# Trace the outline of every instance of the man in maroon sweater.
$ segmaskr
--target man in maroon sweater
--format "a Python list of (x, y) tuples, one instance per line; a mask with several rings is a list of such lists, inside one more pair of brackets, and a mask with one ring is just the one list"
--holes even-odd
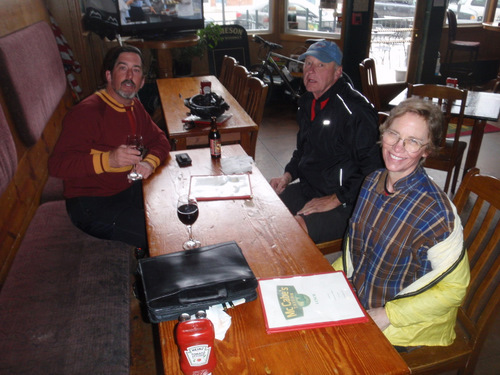
[[(62, 132), (49, 161), (49, 175), (63, 179), (67, 211), (73, 223), (83, 231), (95, 237), (121, 241), (147, 250), (147, 240), (142, 193), (142, 180), (130, 181), (128, 175), (132, 170), (144, 179), (149, 178), (168, 155), (170, 148), (166, 135), (153, 121), (137, 98), (137, 93), (144, 84), (144, 62), (140, 50), (131, 46), (120, 46), (110, 51), (106, 57), (104, 66), (106, 82), (106, 88), (91, 95), (69, 111), (63, 121)], [(141, 135), (145, 151), (141, 153), (135, 146), (127, 145), (128, 135)]]

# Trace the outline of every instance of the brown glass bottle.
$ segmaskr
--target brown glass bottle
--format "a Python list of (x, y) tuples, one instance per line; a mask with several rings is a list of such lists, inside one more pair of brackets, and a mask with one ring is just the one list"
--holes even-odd
[(219, 132), (217, 128), (216, 119), (216, 117), (212, 117), (211, 120), (211, 128), (210, 132), (208, 136), (211, 157), (215, 159), (221, 157), (221, 137)]

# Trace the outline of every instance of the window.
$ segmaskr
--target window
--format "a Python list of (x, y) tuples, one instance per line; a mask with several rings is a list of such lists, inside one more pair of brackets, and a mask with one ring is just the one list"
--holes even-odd
[(308, 34), (322, 36), (327, 36), (331, 38), (340, 38), (341, 28), (339, 21), (339, 17), (342, 13), (342, 0), (286, 0), (287, 8), (285, 24), (285, 29), (287, 33), (293, 33)]
[[(448, 8), (454, 11), (457, 17), (457, 23), (476, 23), (483, 22), (486, 10), (489, 4), (489, 0), (450, 0)], [(495, 17), (494, 21), (499, 22), (500, 20), (500, 0), (497, 4), (497, 8), (495, 13)]]
[[(286, 6), (285, 19), (283, 20), (285, 27), (285, 32), (289, 33), (306, 34), (313, 36), (335, 38), (340, 38), (341, 26), (339, 19), (342, 13), (342, 0), (284, 0), (274, 0), (279, 7)], [(273, 0), (204, 0), (203, 6), (205, 19), (205, 23), (230, 24), (235, 23), (241, 25), (248, 31), (269, 31), (273, 28), (272, 21)]]
[(399, 27), (396, 23), (403, 24), (406, 26), (413, 23), (414, 16), (416, 7), (416, 0), (376, 0), (374, 7), (374, 23), (386, 23), (390, 22), (389, 19), (394, 19), (395, 27)]
[(416, 8), (416, 0), (375, 0), (374, 7), (374, 15), (371, 33), (371, 39), (369, 56), (375, 60), (377, 72), (377, 78), (380, 83), (405, 82), (408, 63), (408, 53), (411, 42), (411, 37)]
[(203, 3), (205, 23), (213, 22), (219, 24), (238, 24), (242, 26), (248, 31), (265, 31), (270, 29), (270, 21), (271, 15), (269, 9), (269, 0), (209, 0)]

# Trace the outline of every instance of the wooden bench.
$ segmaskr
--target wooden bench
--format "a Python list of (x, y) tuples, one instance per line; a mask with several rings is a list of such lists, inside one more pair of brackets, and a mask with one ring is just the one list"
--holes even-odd
[(66, 212), (65, 203), (60, 194), (61, 181), (54, 181), (49, 185), (57, 187), (47, 196), (43, 194), (48, 178), (47, 162), (59, 135), (63, 117), (73, 104), (56, 41), (50, 27), (49, 18), (43, 0), (4, 0), (0, 6), (0, 115), (0, 350), (0, 373), (58, 374), (128, 374), (130, 361), (129, 339), (131, 246), (116, 242), (100, 240), (89, 236), (73, 226)]

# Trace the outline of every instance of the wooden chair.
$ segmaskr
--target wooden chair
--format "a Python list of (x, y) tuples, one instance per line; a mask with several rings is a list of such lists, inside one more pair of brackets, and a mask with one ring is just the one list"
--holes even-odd
[(247, 79), (250, 75), (246, 67), (238, 64), (234, 68), (233, 73), (231, 89), (233, 90), (230, 92), (235, 99), (240, 103), (240, 105), (244, 106), (245, 98), (245, 93), (246, 89)]
[(236, 59), (232, 56), (224, 55), (223, 60), (221, 66), (221, 70), (218, 78), (222, 85), (226, 87), (227, 90), (231, 92), (232, 88), (231, 90), (232, 79), (234, 68), (238, 63)]
[[(471, 79), (477, 59), (480, 45), (480, 42), (474, 41), (456, 40), (457, 26), (457, 19), (455, 13), (451, 10), (447, 8), (447, 17), (449, 30), (448, 31), (448, 44), (445, 59), (445, 65), (446, 75), (458, 75), (461, 80), (469, 81)], [(452, 67), (454, 51), (461, 51), (469, 53), (469, 59), (467, 65), (462, 68), (454, 68)]]
[[(259, 127), (260, 127), (262, 120), (268, 92), (268, 85), (266, 84), (259, 78), (254, 76), (248, 76), (247, 80), (245, 92), (243, 96), (244, 103), (243, 107), (248, 114)], [(255, 157), (255, 152), (257, 140), (257, 134), (251, 138), (251, 148), (253, 151), (250, 156)]]
[(318, 249), (322, 252), (323, 255), (326, 255), (341, 251), (342, 251), (342, 247), (343, 239), (338, 239), (330, 241), (329, 241), (318, 244), (317, 245)]
[(246, 90), (243, 107), (257, 125), (260, 125), (262, 121), (265, 104), (266, 99), (268, 91), (268, 85), (263, 82), (259, 77), (252, 76), (247, 77)]
[(359, 68), (362, 87), (362, 92), (373, 105), (377, 111), (388, 111), (390, 108), (388, 103), (406, 87), (406, 82), (401, 82), (385, 84), (378, 84), (377, 79), (375, 62), (373, 58), (366, 58), (359, 64)]
[[(441, 147), (437, 155), (428, 157), (425, 161), (425, 167), (444, 171), (447, 173), (445, 183), (444, 190), (447, 194), (450, 184), (452, 180), (451, 190), (451, 194), (454, 194), (457, 182), (461, 164), (467, 143), (459, 140), (461, 128), (464, 121), (464, 112), (468, 91), (443, 85), (425, 84), (408, 84), (408, 97), (417, 96), (435, 100), (436, 104), (442, 107), (444, 114)], [(446, 135), (448, 131), (448, 127), (451, 121), (456, 122), (456, 128), (453, 140), (447, 140)], [(450, 114), (452, 106), (445, 103), (452, 103), (460, 106), (460, 111), (458, 117)]]
[(360, 74), (363, 94), (367, 97), (377, 110), (381, 110), (381, 104), (378, 91), (378, 87), (376, 75), (375, 63), (374, 59), (370, 58), (365, 58), (359, 65)]
[(482, 346), (493, 322), (499, 311), (500, 303), (500, 259), (499, 255), (500, 225), (499, 221), (500, 211), (500, 180), (494, 177), (479, 174), (479, 170), (475, 167), (467, 173), (454, 199), (454, 203), (461, 217), (464, 228), (464, 237), (471, 269), (471, 281), (465, 298), (458, 312), (456, 330), (457, 336), (453, 344), (446, 347), (422, 347), (401, 355), (410, 368), (412, 374), (434, 374), (454, 370), (459, 370), (459, 374), (473, 374)]

